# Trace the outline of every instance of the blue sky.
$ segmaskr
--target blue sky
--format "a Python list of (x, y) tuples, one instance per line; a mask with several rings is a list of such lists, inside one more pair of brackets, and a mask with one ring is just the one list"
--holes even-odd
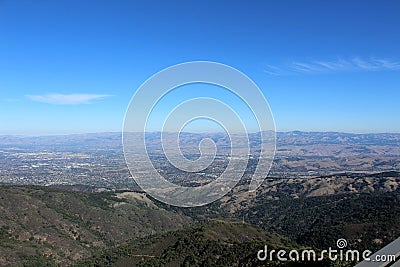
[[(379, 132), (400, 132), (400, 1), (128, 1), (22, 1), (0, 0), (0, 134), (25, 134), (29, 135), (121, 131), (125, 111), (134, 92), (147, 78), (166, 67), (187, 61), (206, 60), (227, 64), (247, 74), (261, 88), (271, 107), (278, 131), (302, 130), (309, 131)], [(216, 94), (223, 102), (225, 94)]]

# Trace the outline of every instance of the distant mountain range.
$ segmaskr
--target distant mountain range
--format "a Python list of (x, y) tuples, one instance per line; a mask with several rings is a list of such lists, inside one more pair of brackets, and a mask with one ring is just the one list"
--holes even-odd
[[(59, 147), (72, 148), (75, 146), (81, 146), (81, 148), (98, 148), (99, 142), (101, 142), (103, 148), (114, 147), (112, 148), (121, 147), (122, 134), (118, 132), (111, 132), (107, 133), (92, 133), (82, 134), (60, 135), (38, 136), (28, 136), (0, 135), (0, 147), (7, 147), (11, 146), (24, 147), (46, 148), (47, 147), (54, 148)], [(309, 132), (294, 131), (290, 132), (276, 132), (277, 141), (277, 145), (301, 145), (324, 144), (351, 145), (385, 145), (400, 146), (400, 133), (380, 133), (360, 134), (333, 132)], [(223, 133), (191, 133), (181, 132), (180, 137), (184, 142), (193, 143), (201, 138), (208, 137), (221, 142), (221, 144), (228, 142), (227, 135)], [(146, 137), (151, 141), (160, 140), (160, 132), (152, 132), (146, 133)], [(249, 138), (255, 146), (259, 138), (259, 133), (249, 133)], [(133, 133), (138, 135), (143, 133)]]

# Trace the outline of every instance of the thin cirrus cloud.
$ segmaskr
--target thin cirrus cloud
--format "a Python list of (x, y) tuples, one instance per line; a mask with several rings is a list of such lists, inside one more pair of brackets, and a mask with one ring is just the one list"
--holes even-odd
[(357, 57), (347, 60), (341, 59), (334, 61), (322, 61), (300, 62), (293, 62), (285, 66), (279, 66), (266, 65), (264, 72), (270, 75), (278, 76), (282, 75), (305, 74), (331, 73), (346, 72), (356, 72), (387, 71), (391, 71), (400, 70), (400, 62), (388, 59), (382, 59), (372, 58), (367, 60)]
[(112, 95), (100, 94), (46, 94), (44, 95), (26, 95), (26, 97), (33, 101), (57, 105), (69, 105), (90, 104), (94, 102), (92, 101), (101, 100), (110, 96)]

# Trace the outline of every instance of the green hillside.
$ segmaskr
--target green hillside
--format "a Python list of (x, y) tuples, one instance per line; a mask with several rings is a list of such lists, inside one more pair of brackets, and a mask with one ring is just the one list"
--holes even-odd
[(92, 193), (87, 193), (32, 186), (9, 186), (1, 185), (0, 190), (0, 265), (20, 265), (27, 262), (42, 261), (66, 264), (76, 260), (91, 256), (93, 252), (99, 249), (107, 248), (136, 238), (146, 236), (151, 234), (180, 228), (191, 222), (189, 218), (170, 211), (163, 210), (135, 196), (110, 192)]
[[(355, 193), (324, 196), (292, 198), (278, 193), (279, 200), (268, 199), (268, 194), (261, 194), (251, 201), (241, 201), (240, 208), (231, 214), (230, 202), (215, 202), (207, 206), (195, 208), (178, 208), (162, 204), (150, 199), (143, 193), (118, 191), (88, 192), (71, 191), (37, 186), (13, 186), (1, 185), (0, 190), (0, 265), (24, 266), (50, 266), (54, 265), (93, 266), (290, 266), (311, 266), (310, 262), (306, 263), (281, 262), (275, 261), (261, 262), (257, 260), (256, 253), (266, 245), (271, 249), (283, 248), (287, 249), (311, 247), (317, 249), (323, 249), (335, 245), (338, 238), (347, 238), (350, 248), (377, 250), (392, 240), (400, 234), (399, 208), (400, 198), (399, 191), (380, 193), (361, 194)], [(315, 266), (331, 266), (332, 262), (315, 262)]]
[[(210, 221), (208, 222), (200, 223), (188, 228), (170, 232), (145, 239), (136, 242), (125, 244), (109, 250), (102, 251), (97, 256), (78, 263), (79, 265), (86, 266), (198, 266), (305, 266), (306, 263), (280, 262), (276, 260), (263, 262), (257, 259), (257, 252), (266, 245), (271, 249), (285, 249), (289, 250), (300, 247), (292, 243), (286, 239), (275, 234), (268, 233), (260, 229), (245, 223), (239, 222)], [(326, 261), (318, 262), (313, 266), (328, 266)], [(311, 266), (309, 262), (307, 266)]]
[(350, 246), (361, 250), (367, 249), (376, 251), (397, 238), (400, 234), (400, 191), (393, 192), (361, 194), (342, 194), (327, 196), (291, 198), (283, 197), (276, 201), (266, 200), (262, 194), (251, 206), (235, 214), (239, 217), (244, 217), (254, 225), (258, 225), (267, 231), (271, 231), (288, 237), (302, 245), (324, 248), (334, 245), (338, 238), (347, 238)]

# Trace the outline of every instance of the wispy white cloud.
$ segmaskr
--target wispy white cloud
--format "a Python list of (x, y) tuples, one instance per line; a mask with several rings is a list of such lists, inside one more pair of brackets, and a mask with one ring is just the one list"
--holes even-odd
[(341, 59), (333, 61), (321, 61), (299, 62), (293, 62), (287, 65), (283, 66), (279, 66), (266, 65), (264, 72), (271, 75), (292, 75), (298, 73), (308, 74), (325, 73), (350, 72), (365, 71), (363, 72), (374, 71), (391, 71), (400, 70), (400, 61), (398, 61), (387, 59), (372, 58), (368, 59), (364, 59), (357, 57), (345, 60)]
[(107, 97), (110, 97), (112, 95), (100, 94), (47, 94), (43, 95), (26, 95), (29, 99), (33, 101), (51, 104), (60, 105), (68, 105), (89, 104), (93, 102), (91, 101), (99, 100), (103, 99)]
[(277, 76), (282, 75), (283, 75), (284, 71), (284, 70), (276, 66), (270, 65), (266, 65), (265, 69), (263, 71), (268, 74), (271, 75)]

